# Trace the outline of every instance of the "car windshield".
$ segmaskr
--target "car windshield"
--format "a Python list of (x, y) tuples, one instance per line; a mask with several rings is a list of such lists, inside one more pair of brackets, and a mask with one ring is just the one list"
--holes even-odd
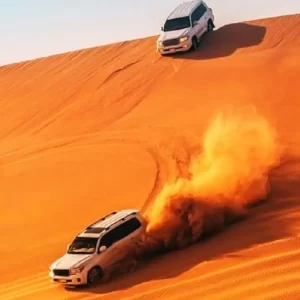
[(184, 17), (180, 18), (172, 19), (167, 20), (164, 26), (163, 31), (166, 32), (171, 31), (178, 30), (191, 27), (190, 26), (190, 21), (189, 17)]
[(68, 252), (66, 253), (71, 254), (90, 254), (95, 252), (96, 247), (98, 239), (98, 238), (77, 237), (76, 237), (75, 239), (70, 246)]

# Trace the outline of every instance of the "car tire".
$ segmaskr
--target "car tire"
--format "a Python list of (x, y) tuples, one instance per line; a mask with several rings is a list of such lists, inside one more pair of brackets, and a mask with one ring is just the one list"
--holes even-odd
[(103, 272), (101, 268), (97, 266), (95, 267), (94, 267), (90, 270), (89, 271), (87, 275), (87, 283), (89, 286), (93, 285), (98, 282), (100, 281), (103, 276)]
[(198, 45), (198, 41), (196, 37), (193, 37), (192, 40), (192, 50), (195, 51), (198, 47), (199, 43)]
[(210, 19), (207, 24), (207, 31), (208, 33), (213, 31), (214, 29), (214, 25), (212, 21)]

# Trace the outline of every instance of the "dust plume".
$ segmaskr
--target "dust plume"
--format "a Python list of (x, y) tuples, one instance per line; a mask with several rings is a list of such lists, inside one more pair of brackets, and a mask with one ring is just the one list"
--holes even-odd
[(154, 248), (158, 246), (163, 249), (171, 249), (184, 247), (197, 241), (203, 234), (220, 229), (236, 219), (244, 215), (248, 207), (266, 198), (269, 191), (268, 178), (270, 169), (279, 161), (279, 149), (275, 131), (266, 119), (251, 106), (241, 108), (228, 109), (220, 113), (213, 119), (204, 136), (202, 153), (190, 162), (190, 178), (179, 178), (176, 182), (166, 185), (154, 201), (151, 207), (146, 210), (144, 215), (148, 222), (145, 239), (154, 243)]
[(270, 170), (279, 162), (280, 152), (275, 130), (263, 116), (259, 114), (255, 108), (251, 106), (241, 108), (227, 109), (216, 115), (203, 137), (203, 148), (201, 154), (191, 160), (189, 168), (191, 175), (187, 178), (178, 178), (175, 182), (166, 184), (151, 205), (142, 213), (148, 223), (145, 234), (136, 238), (125, 248), (119, 249), (118, 259), (112, 267), (107, 279), (126, 273), (137, 268), (138, 262), (166, 251), (185, 247), (198, 241), (203, 235), (216, 231), (245, 216), (248, 207), (254, 205), (267, 197), (269, 190), (268, 179)]

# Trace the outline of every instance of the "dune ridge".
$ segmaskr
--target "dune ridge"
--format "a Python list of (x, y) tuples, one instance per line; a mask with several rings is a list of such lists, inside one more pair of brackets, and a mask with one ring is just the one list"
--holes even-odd
[[(299, 207), (300, 143), (298, 91), (299, 66), (300, 14), (227, 25), (204, 38), (198, 52), (161, 58), (155, 51), (155, 37), (81, 50), (11, 65), (0, 67), (0, 159), (1, 253), (0, 275), (0, 299), (69, 299), (198, 299), (202, 297), (213, 299), (298, 299), (300, 294), (297, 284), (299, 260)], [(264, 170), (259, 196), (267, 196), (267, 200), (263, 205), (251, 208), (242, 220), (198, 244), (145, 261), (137, 270), (93, 288), (68, 291), (49, 282), (47, 275), (49, 264), (65, 251), (66, 244), (87, 224), (112, 210), (133, 207), (149, 213), (168, 185), (173, 196), (179, 182), (179, 196), (185, 196), (196, 190), (196, 196), (202, 196), (191, 179), (202, 173), (202, 157), (218, 157), (219, 152), (204, 150), (220, 143), (205, 136), (212, 117), (219, 114), (223, 107), (243, 107), (249, 104), (256, 108), (266, 127), (256, 126), (255, 139), (262, 140), (260, 144), (244, 143), (233, 154), (242, 154), (237, 162), (248, 162), (245, 175), (238, 167), (233, 170), (245, 179), (252, 174), (244, 187), (249, 188), (259, 170)], [(181, 203), (177, 202), (162, 201), (162, 223), (153, 215), (154, 228), (168, 220), (170, 204)], [(151, 232), (155, 242), (166, 239), (162, 232)], [(242, 124), (237, 121), (232, 130), (243, 135)], [(276, 144), (268, 135), (268, 128), (276, 129)], [(246, 150), (253, 148), (265, 156), (256, 155), (253, 159)], [(251, 202), (261, 197), (251, 195), (242, 199)], [(277, 159), (277, 144), (280, 149), (280, 164), (273, 166)], [(226, 128), (226, 121), (220, 124), (220, 135)], [(260, 159), (261, 168), (249, 162)], [(189, 244), (173, 237), (179, 246)], [(169, 229), (177, 231), (179, 223), (174, 227), (169, 221)], [(238, 144), (235, 139), (230, 140), (232, 146)], [(199, 166), (200, 156), (200, 172), (192, 166)]]

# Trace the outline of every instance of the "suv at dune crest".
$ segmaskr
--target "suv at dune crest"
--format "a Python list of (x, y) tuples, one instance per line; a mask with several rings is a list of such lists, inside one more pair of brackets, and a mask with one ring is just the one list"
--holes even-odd
[(214, 22), (214, 15), (212, 10), (203, 0), (195, 0), (193, 1), (185, 2), (179, 5), (168, 17), (163, 27), (161, 28), (162, 32), (157, 40), (157, 51), (162, 55), (169, 54), (167, 53), (183, 52), (187, 51), (191, 49), (195, 49), (199, 46), (199, 42), (204, 33), (213, 31), (215, 27)]
[(132, 239), (145, 231), (146, 222), (137, 210), (122, 210), (117, 212), (113, 212), (85, 228), (85, 230), (75, 237), (73, 241), (67, 248), (67, 253), (53, 263), (50, 267), (50, 278), (55, 282), (70, 286), (83, 285), (90, 285), (103, 277), (105, 273), (113, 264), (117, 262), (121, 253), (128, 243), (132, 243)]

